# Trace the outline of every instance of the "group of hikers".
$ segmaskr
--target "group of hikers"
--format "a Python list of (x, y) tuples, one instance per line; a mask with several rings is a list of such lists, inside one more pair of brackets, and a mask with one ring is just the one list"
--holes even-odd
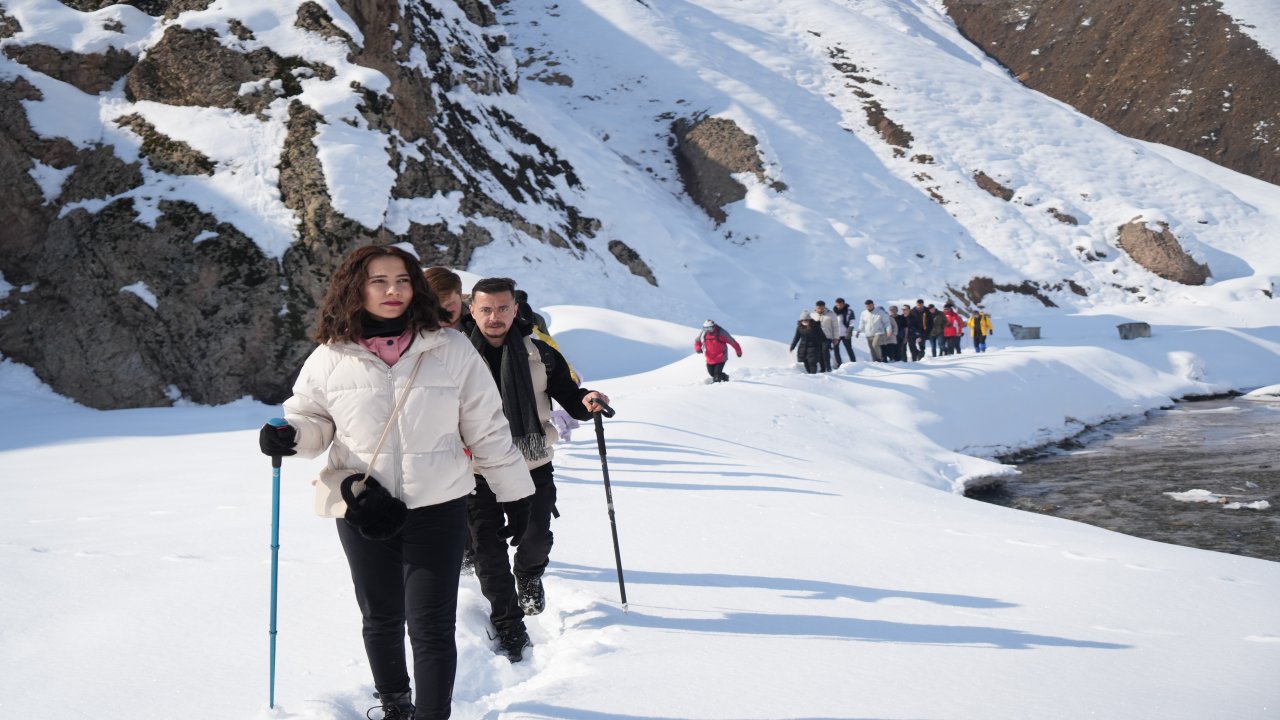
[[(457, 661), (455, 635), (459, 577), (470, 564), (489, 603), (497, 651), (516, 663), (531, 644), (524, 619), (546, 607), (542, 580), (552, 546), (551, 518), (557, 516), (552, 447), (559, 437), (552, 400), (576, 421), (607, 408), (608, 396), (579, 386), (577, 377), (546, 331), (546, 325), (509, 278), (486, 278), (474, 283), (469, 306), (463, 302), (461, 277), (446, 268), (420, 269), (417, 258), (396, 246), (362, 246), (349, 253), (332, 277), (318, 314), (317, 347), (305, 362), (280, 419), (265, 424), (258, 435), (261, 452), (276, 459), (285, 456), (315, 457), (328, 449), (327, 463), (316, 480), (316, 512), (336, 520), (337, 535), (347, 559), (362, 619), (362, 636), (383, 718), (392, 720), (449, 718)], [(406, 627), (413, 665), (405, 664)], [(512, 565), (507, 544), (516, 548)]]
[[(992, 318), (984, 311), (979, 310), (966, 318), (959, 313), (952, 302), (945, 302), (941, 311), (933, 304), (917, 298), (913, 307), (890, 305), (887, 311), (870, 299), (865, 301), (863, 311), (859, 314), (840, 297), (830, 309), (824, 300), (816, 301), (813, 308), (804, 310), (796, 326), (789, 348), (808, 373), (829, 372), (843, 363), (842, 346), (850, 362), (857, 362), (851, 338), (865, 336), (870, 355), (875, 362), (902, 362), (923, 360), (927, 347), (932, 357), (959, 354), (961, 338), (969, 331), (975, 352), (986, 352), (986, 341), (993, 331)], [(704, 355), (712, 383), (730, 380), (724, 370), (730, 346), (740, 358), (743, 352), (738, 342), (713, 320), (707, 319), (694, 343), (695, 352)]]
[(804, 311), (798, 321), (789, 347), (808, 373), (828, 372), (842, 364), (841, 346), (846, 350), (850, 362), (857, 362), (851, 338), (865, 336), (871, 359), (878, 362), (922, 361), (928, 348), (932, 357), (960, 354), (960, 339), (967, 330), (972, 337), (975, 352), (985, 352), (987, 338), (993, 331), (990, 315), (979, 310), (967, 318), (960, 315), (953, 302), (945, 302), (941, 311), (933, 304), (917, 298), (914, 307), (890, 305), (887, 311), (870, 299), (865, 301), (863, 311), (858, 313), (841, 298), (837, 298), (833, 307), (828, 309), (824, 300), (817, 300), (812, 309)]

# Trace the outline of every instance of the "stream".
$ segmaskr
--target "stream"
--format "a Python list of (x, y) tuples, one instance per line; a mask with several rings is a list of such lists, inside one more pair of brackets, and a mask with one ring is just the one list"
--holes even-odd
[(1280, 403), (1236, 398), (1184, 402), (1134, 418), (1105, 423), (1059, 445), (1010, 462), (1018, 465), (1020, 475), (969, 493), (972, 498), (1004, 506), (1056, 516), (1148, 539), (1280, 562)]

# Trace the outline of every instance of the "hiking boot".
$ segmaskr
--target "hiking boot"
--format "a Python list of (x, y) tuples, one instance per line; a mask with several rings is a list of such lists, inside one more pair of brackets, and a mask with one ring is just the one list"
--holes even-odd
[(475, 556), (473, 551), (469, 550), (464, 551), (460, 573), (463, 576), (470, 576), (475, 574)]
[[(412, 720), (415, 712), (415, 707), (411, 701), (411, 691), (396, 693), (385, 693), (381, 694), (375, 693), (375, 698), (380, 699), (381, 705), (370, 709), (366, 713), (366, 717), (372, 720)], [(381, 715), (375, 716), (373, 712), (381, 710)]]
[(517, 575), (516, 580), (518, 592), (518, 605), (526, 615), (538, 615), (545, 609), (545, 596), (541, 578), (537, 576), (521, 576)]
[(522, 621), (497, 630), (498, 653), (505, 655), (512, 664), (523, 660), (523, 648), (532, 647), (532, 643)]

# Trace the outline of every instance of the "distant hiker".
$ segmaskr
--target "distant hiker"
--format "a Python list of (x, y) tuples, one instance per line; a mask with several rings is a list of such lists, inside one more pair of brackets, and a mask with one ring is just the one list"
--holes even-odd
[(911, 308), (907, 317), (907, 323), (908, 329), (907, 338), (911, 359), (916, 362), (923, 358), (925, 345), (927, 316), (927, 310), (923, 299), (917, 299), (915, 307)]
[(833, 348), (837, 367), (842, 364), (840, 349), (840, 343), (846, 348), (849, 358), (849, 362), (857, 362), (851, 342), (851, 336), (857, 323), (856, 312), (852, 307), (846, 304), (844, 298), (837, 298), (832, 313), (838, 321), (837, 329), (839, 337), (833, 344)]
[(974, 348), (977, 353), (985, 352), (986, 348), (986, 338), (992, 333), (993, 328), (990, 316), (985, 311), (979, 311), (968, 319), (966, 324), (972, 334)]
[(939, 343), (942, 341), (945, 328), (945, 316), (938, 310), (934, 304), (929, 304), (927, 310), (926, 333), (926, 337), (930, 345), (931, 357), (937, 357), (939, 354)]
[(823, 372), (828, 372), (832, 370), (831, 359), (831, 352), (838, 341), (839, 336), (838, 321), (834, 314), (827, 309), (825, 301), (819, 300), (815, 302), (814, 312), (820, 317), (817, 321), (826, 340), (827, 350), (823, 357), (820, 365)]
[(796, 352), (797, 361), (803, 363), (806, 373), (813, 374), (820, 371), (821, 355), (825, 352), (826, 340), (819, 326), (820, 318), (818, 313), (814, 312), (799, 320), (792, 340), (789, 349)]
[(866, 300), (864, 304), (865, 310), (860, 314), (858, 335), (866, 335), (869, 350), (875, 362), (886, 362), (880, 347), (886, 343), (890, 335), (891, 327), (888, 314), (882, 309), (877, 308), (873, 300)]
[(550, 334), (546, 320), (542, 315), (534, 311), (529, 303), (528, 294), (523, 290), (515, 290), (515, 298), (519, 304), (518, 315), (521, 319), (531, 324), (544, 336), (549, 338)]
[(724, 382), (730, 379), (723, 369), (727, 361), (727, 348), (732, 345), (738, 357), (742, 357), (742, 350), (737, 341), (728, 333), (721, 328), (712, 320), (708, 319), (703, 323), (703, 329), (694, 342), (695, 352), (705, 355), (708, 373), (713, 382)]
[(889, 308), (889, 314), (892, 325), (892, 346), (886, 350), (882, 348), (889, 360), (897, 362), (905, 362), (905, 356), (906, 344), (905, 340), (906, 330), (906, 317), (898, 314), (898, 306), (892, 304)]
[(964, 322), (952, 303), (948, 302), (944, 306), (943, 355), (961, 354), (960, 339), (963, 334)]
[(455, 272), (443, 267), (430, 267), (423, 272), (428, 285), (435, 295), (439, 304), (449, 315), (448, 321), (441, 323), (446, 327), (458, 330), (465, 310), (462, 294), (462, 280)]
[[(317, 513), (336, 519), (337, 533), (351, 571), (355, 599), (363, 616), (363, 641), (374, 683), (386, 718), (444, 718), (450, 716), (457, 661), (455, 637), (459, 574), (466, 525), (467, 497), (475, 487), (471, 465), (483, 472), (497, 496), (513, 508), (509, 523), (515, 528), (527, 522), (527, 504), (535, 489), (524, 459), (513, 442), (497, 387), (480, 357), (461, 334), (441, 330), (443, 312), (412, 255), (394, 246), (365, 246), (350, 252), (331, 278), (319, 311), (315, 338), (320, 344), (306, 360), (284, 408), (285, 427), (263, 426), (259, 444), (264, 455), (314, 457), (328, 449), (328, 462), (315, 481)], [(378, 514), (390, 536), (373, 532), (368, 505), (350, 509), (343, 498), (342, 487), (380, 501), (407, 514)], [(406, 624), (412, 652), (413, 677), (417, 692), (416, 715), (405, 658)], [(366, 473), (381, 486), (356, 482)], [(523, 503), (524, 519), (514, 509)]]
[(476, 576), (491, 607), (490, 618), (497, 635), (499, 649), (512, 663), (522, 660), (524, 648), (531, 646), (523, 616), (540, 614), (545, 608), (545, 593), (542, 580), (553, 544), (551, 517), (557, 514), (552, 445), (559, 435), (550, 418), (552, 398), (577, 420), (591, 419), (597, 400), (608, 403), (607, 395), (580, 387), (569, 373), (568, 364), (558, 351), (532, 336), (532, 327), (518, 322), (514, 280), (507, 278), (485, 278), (473, 285), (471, 311), (474, 326), (468, 336), (496, 382), (514, 442), (523, 455), (536, 488), (528, 514), (528, 526), (521, 536), (511, 536), (511, 546), (518, 546), (513, 564), (508, 556), (505, 516), (519, 511), (494, 493), (484, 472), (477, 468), (475, 493), (468, 500), (469, 522), (475, 549)]

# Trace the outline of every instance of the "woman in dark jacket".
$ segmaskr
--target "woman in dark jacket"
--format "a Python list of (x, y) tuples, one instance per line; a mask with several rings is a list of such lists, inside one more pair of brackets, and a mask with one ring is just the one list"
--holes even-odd
[(818, 322), (811, 316), (806, 316), (798, 321), (796, 330), (789, 349), (796, 351), (797, 360), (803, 364), (807, 373), (812, 374), (817, 373), (822, 355), (826, 350), (826, 339)]

